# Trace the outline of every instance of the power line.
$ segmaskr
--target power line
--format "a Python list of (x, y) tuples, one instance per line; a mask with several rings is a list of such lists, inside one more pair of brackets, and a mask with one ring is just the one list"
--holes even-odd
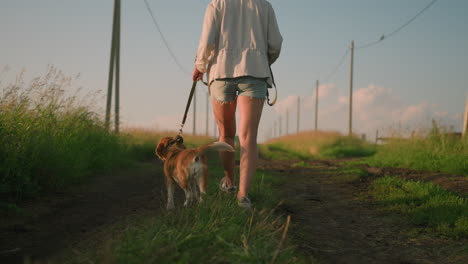
[(339, 69), (343, 64), (345, 61), (346, 56), (349, 52), (350, 50), (348, 47), (340, 60), (339, 64), (331, 71), (323, 81), (324, 82), (328, 82)]
[(153, 22), (157, 29), (169, 53), (176, 64), (183, 73), (188, 75), (190, 74), (181, 64), (178, 60), (167, 41), (163, 34), (161, 29), (158, 23), (157, 22), (153, 12), (152, 11), (147, 1), (148, 0), (144, 0), (146, 7), (148, 11), (152, 18)]
[[(401, 26), (396, 29), (387, 35), (382, 35), (378, 40), (374, 41), (355, 47), (355, 50), (368, 48), (377, 44), (391, 37), (396, 34), (404, 28), (410, 24), (426, 11), (438, 0), (432, 0), (429, 4), (425, 6), (425, 7), (409, 20)], [(346, 55), (349, 53), (350, 49), (348, 48), (345, 52), (340, 61), (337, 65), (327, 76), (323, 81), (324, 82), (328, 82), (337, 72), (344, 63), (345, 61)]]
[(370, 47), (375, 45), (383, 41), (384, 40), (389, 38), (396, 34), (404, 28), (408, 26), (410, 24), (426, 11), (438, 0), (432, 0), (429, 4), (425, 6), (425, 7), (409, 20), (405, 23), (390, 33), (386, 35), (385, 34), (380, 37), (379, 40), (369, 42), (369, 43), (358, 46), (354, 49), (362, 49)]

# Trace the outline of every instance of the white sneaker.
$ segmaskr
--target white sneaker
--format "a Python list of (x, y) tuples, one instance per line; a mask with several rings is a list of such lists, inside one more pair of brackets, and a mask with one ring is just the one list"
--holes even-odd
[(245, 196), (246, 197), (242, 197), (238, 199), (238, 206), (244, 208), (248, 209), (252, 209), (252, 204), (249, 198)]

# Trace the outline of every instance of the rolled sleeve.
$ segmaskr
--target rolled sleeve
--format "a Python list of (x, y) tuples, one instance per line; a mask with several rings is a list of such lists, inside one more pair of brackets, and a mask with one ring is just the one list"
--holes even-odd
[(207, 7), (204, 19), (202, 32), (195, 62), (195, 67), (201, 72), (205, 73), (207, 70), (207, 66), (209, 59), (213, 52), (216, 47), (219, 31), (217, 23), (215, 8), (211, 3)]

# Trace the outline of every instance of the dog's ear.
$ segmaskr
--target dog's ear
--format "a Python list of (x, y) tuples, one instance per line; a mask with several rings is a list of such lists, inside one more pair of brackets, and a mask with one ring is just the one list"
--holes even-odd
[(162, 160), (165, 160), (164, 156), (165, 148), (164, 143), (163, 145), (161, 141), (157, 146), (155, 152), (158, 157)]
[(169, 142), (168, 138), (162, 138), (164, 139), (160, 140), (157, 146), (155, 151), (157, 156), (162, 160), (164, 161), (166, 158), (167, 151), (167, 147)]

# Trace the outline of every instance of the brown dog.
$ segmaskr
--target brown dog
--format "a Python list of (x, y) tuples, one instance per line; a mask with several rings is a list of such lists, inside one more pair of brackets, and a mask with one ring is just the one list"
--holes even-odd
[(202, 201), (201, 194), (206, 193), (206, 189), (208, 172), (206, 156), (204, 154), (209, 150), (234, 152), (234, 150), (229, 144), (221, 142), (216, 142), (198, 147), (199, 148), (186, 149), (185, 145), (178, 138), (167, 137), (160, 140), (156, 148), (156, 153), (159, 158), (164, 161), (164, 168), (165, 180), (168, 194), (167, 209), (174, 209), (174, 181), (184, 190), (186, 198), (184, 206), (190, 205), (196, 201)]

